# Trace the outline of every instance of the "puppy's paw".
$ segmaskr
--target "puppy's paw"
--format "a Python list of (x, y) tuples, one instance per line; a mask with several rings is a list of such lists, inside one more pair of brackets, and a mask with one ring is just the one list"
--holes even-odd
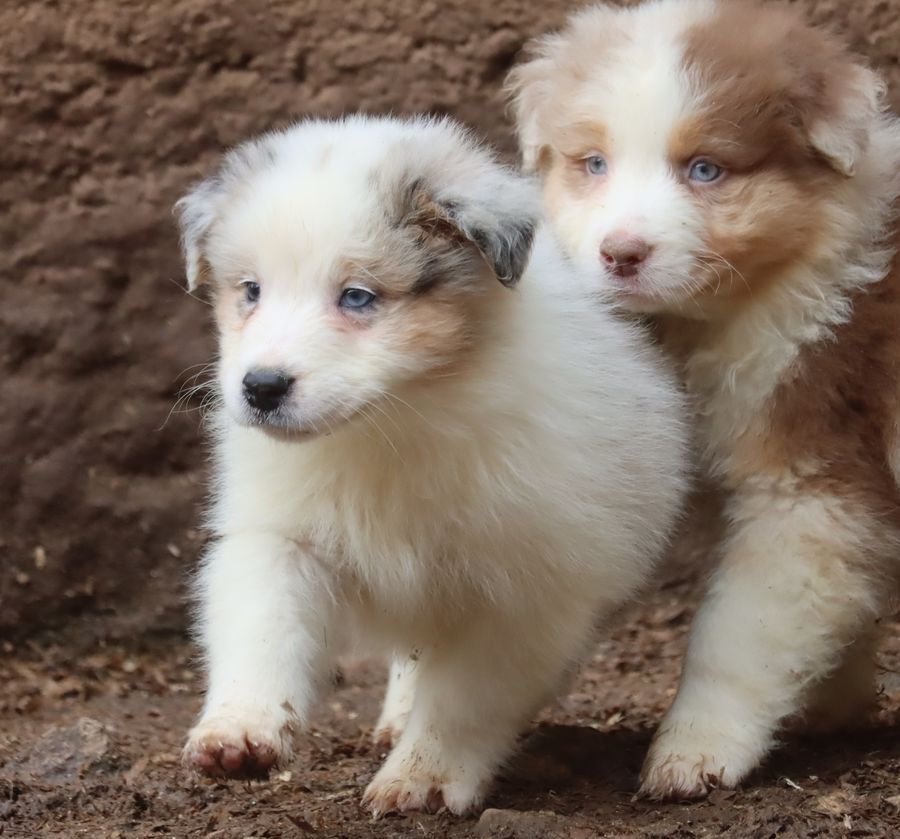
[(675, 753), (664, 757), (644, 767), (641, 777), (640, 795), (655, 800), (690, 800), (704, 797), (714, 789), (734, 785), (728, 783), (726, 767), (713, 756), (700, 754), (686, 755)]
[(380, 771), (366, 789), (363, 799), (363, 804), (370, 809), (375, 817), (394, 812), (421, 811), (435, 813), (445, 805), (442, 788), (437, 778), (392, 776)]
[(224, 710), (210, 712), (192, 729), (183, 753), (183, 762), (191, 768), (214, 777), (237, 779), (264, 779), (272, 768), (282, 763), (289, 757), (292, 750), (295, 726), (293, 719), (287, 714), (275, 714), (265, 711), (241, 711)]
[(389, 749), (397, 744), (407, 724), (414, 700), (415, 682), (418, 656), (397, 660), (392, 663), (387, 690), (382, 710), (373, 733), (373, 741), (380, 748)]
[(653, 800), (690, 800), (705, 797), (714, 789), (735, 787), (755, 766), (757, 760), (738, 744), (717, 738), (692, 733), (687, 737), (671, 731), (657, 735), (646, 758), (641, 774), (640, 795)]
[(390, 750), (398, 743), (407, 723), (409, 715), (409, 707), (405, 706), (398, 707), (386, 704), (373, 731), (372, 737), (375, 745), (384, 750)]
[(368, 786), (362, 802), (378, 817), (387, 813), (417, 811), (436, 812), (444, 807), (456, 815), (464, 815), (476, 809), (483, 800), (489, 779), (467, 767), (465, 761), (445, 760), (424, 750), (414, 749), (404, 755), (402, 750), (393, 752)]

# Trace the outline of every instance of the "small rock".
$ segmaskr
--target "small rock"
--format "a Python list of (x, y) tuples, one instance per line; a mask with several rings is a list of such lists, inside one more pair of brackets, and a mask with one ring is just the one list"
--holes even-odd
[(47, 556), (45, 548), (42, 546), (36, 546), (33, 552), (33, 558), (36, 569), (41, 570), (45, 568), (47, 564)]
[(623, 720), (625, 716), (624, 712), (620, 711), (616, 711), (609, 716), (605, 721), (605, 725), (609, 727), (613, 727), (617, 725)]
[(48, 730), (21, 760), (12, 759), (1, 771), (4, 776), (28, 777), (52, 784), (66, 784), (90, 774), (116, 771), (121, 763), (121, 757), (115, 745), (112, 731), (97, 720), (85, 717), (70, 725), (54, 727)]
[(567, 820), (550, 811), (519, 811), (495, 809), (487, 809), (482, 814), (475, 828), (475, 835), (482, 837), (501, 837), (505, 839), (561, 839), (568, 836)]

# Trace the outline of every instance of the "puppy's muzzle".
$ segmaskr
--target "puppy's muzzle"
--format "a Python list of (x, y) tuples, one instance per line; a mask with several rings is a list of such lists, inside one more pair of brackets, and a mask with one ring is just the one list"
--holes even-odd
[(294, 378), (281, 371), (263, 369), (248, 371), (243, 380), (243, 394), (246, 401), (252, 408), (264, 413), (269, 413), (279, 408), (287, 396), (294, 382)]

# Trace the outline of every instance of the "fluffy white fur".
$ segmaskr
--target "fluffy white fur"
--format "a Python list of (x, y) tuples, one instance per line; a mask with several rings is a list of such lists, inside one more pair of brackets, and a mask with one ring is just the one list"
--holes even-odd
[[(646, 580), (676, 518), (685, 481), (680, 397), (641, 331), (622, 323), (584, 287), (548, 236), (539, 230), (526, 268), (528, 245), (539, 202), (528, 181), (503, 168), (450, 122), (356, 118), (335, 122), (307, 122), (236, 150), (219, 173), (180, 203), (190, 282), (209, 279), (216, 287), (223, 405), (217, 419), (215, 500), (210, 518), (215, 539), (199, 574), (200, 634), (210, 673), (203, 716), (190, 733), (185, 759), (197, 767), (222, 775), (257, 774), (289, 756), (293, 739), (346, 642), (362, 642), (395, 661), (377, 738), (395, 745), (365, 794), (374, 813), (440, 806), (459, 814), (477, 807), (527, 719), (551, 696), (591, 639), (593, 629)], [(337, 307), (341, 266), (350, 264), (364, 280), (369, 257), (383, 258), (406, 234), (391, 214), (410, 186), (447, 211), (460, 240), (452, 254), (476, 254), (439, 282), (459, 286), (452, 299), (466, 314), (462, 360), (433, 360), (441, 348), (397, 339), (419, 298), (401, 297), (380, 311), (393, 311), (391, 331), (381, 329), (379, 309), (364, 323), (347, 325)], [(263, 364), (292, 372), (298, 383), (279, 419), (271, 423), (249, 414), (239, 385), (247, 370)], [(251, 274), (261, 285), (260, 302), (242, 315), (234, 289)]]

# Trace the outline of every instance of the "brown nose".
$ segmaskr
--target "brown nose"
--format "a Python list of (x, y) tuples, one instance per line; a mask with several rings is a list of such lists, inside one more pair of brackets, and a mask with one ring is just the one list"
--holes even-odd
[(600, 258), (610, 271), (620, 277), (625, 278), (637, 275), (641, 263), (645, 261), (651, 251), (651, 247), (642, 237), (622, 232), (613, 232), (606, 237), (600, 245)]

